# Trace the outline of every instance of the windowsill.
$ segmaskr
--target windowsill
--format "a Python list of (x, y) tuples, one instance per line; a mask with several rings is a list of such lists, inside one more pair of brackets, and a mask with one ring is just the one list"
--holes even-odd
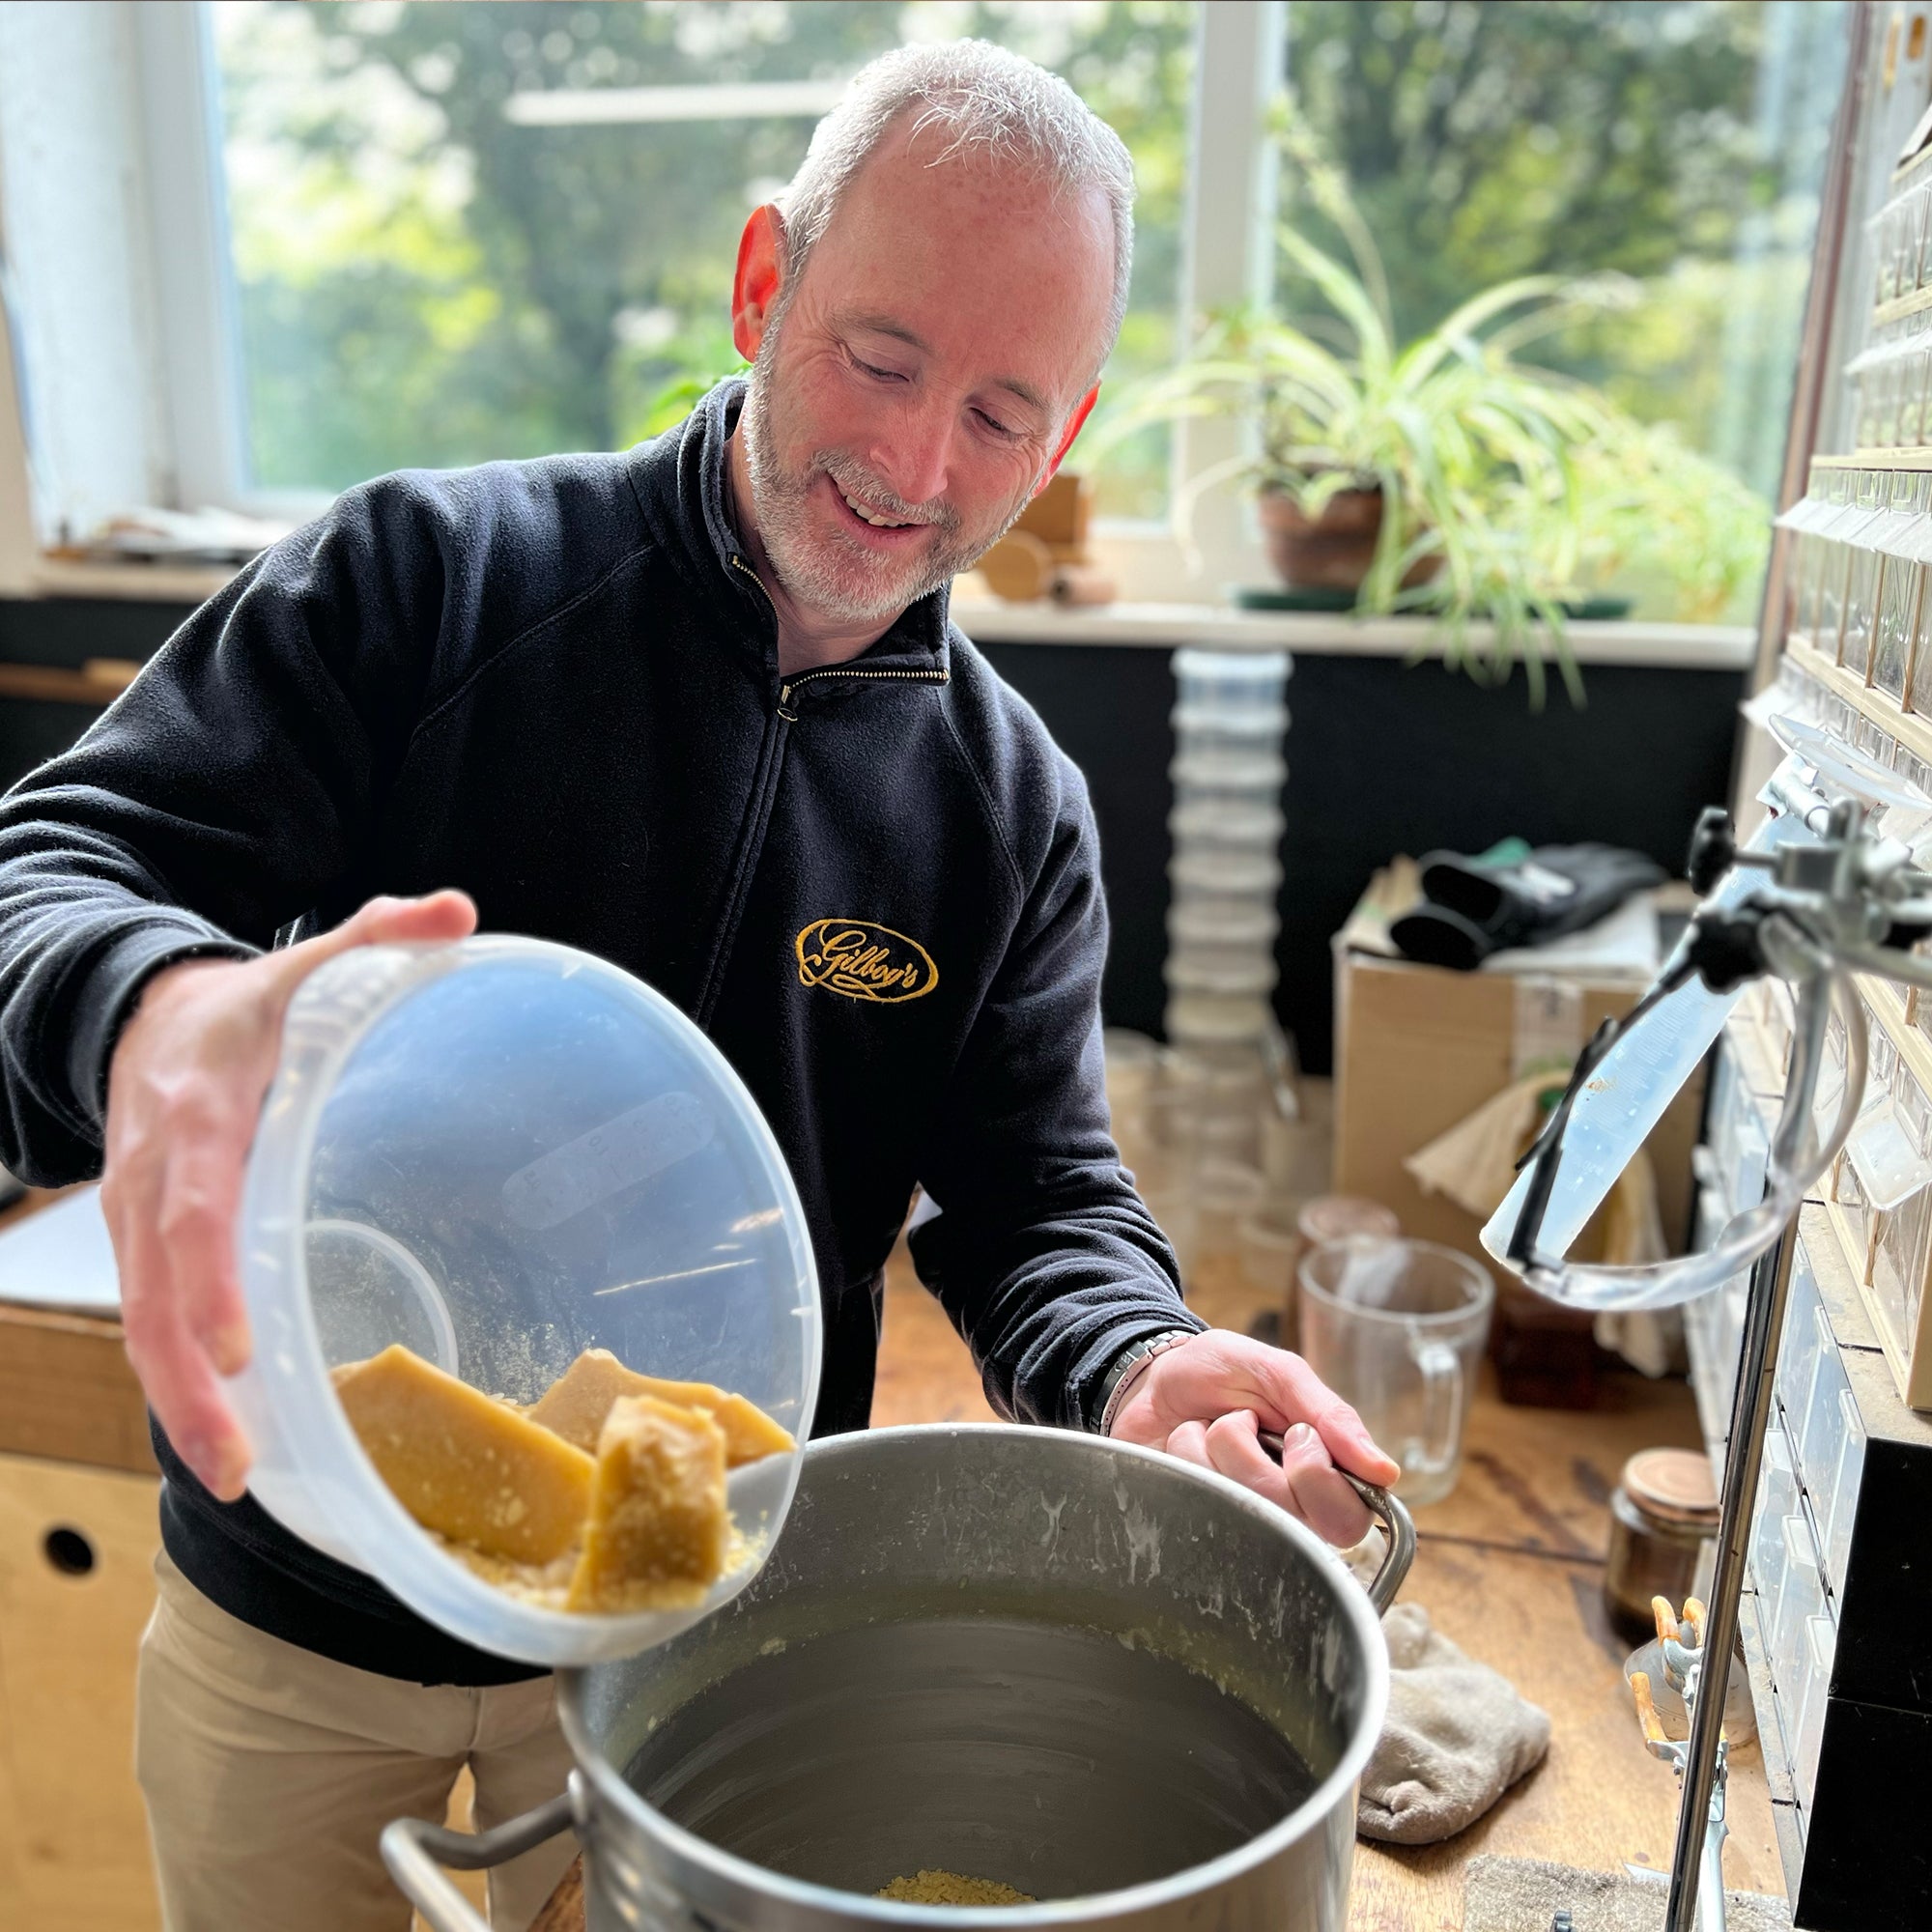
[(236, 565), (190, 565), (111, 561), (78, 562), (41, 556), (29, 566), (21, 594), (38, 597), (61, 597), (197, 605), (217, 593), (235, 576)]
[[(1407, 657), (1440, 655), (1428, 617), (1402, 617), (1356, 620), (1344, 613), (1251, 612), (1205, 603), (1125, 603), (1068, 610), (1043, 601), (1024, 604), (962, 595), (952, 601), (952, 617), (969, 636), (980, 641), (1269, 650), (1281, 649), (1311, 656)], [(1752, 662), (1757, 639), (1749, 628), (1627, 621), (1577, 621), (1566, 627), (1572, 655), (1578, 665), (1613, 665), (1744, 671)], [(196, 604), (215, 594), (235, 574), (229, 567), (41, 560), (31, 566), (27, 595)], [(1471, 626), (1470, 642), (1481, 649), (1491, 640), (1489, 625)]]
[[(1043, 602), (1021, 604), (960, 596), (953, 600), (952, 615), (968, 636), (982, 641), (1270, 650), (1285, 649), (1304, 655), (1387, 657), (1438, 656), (1442, 647), (1432, 639), (1433, 619), (1416, 616), (1357, 620), (1344, 613), (1288, 613), (1240, 611), (1205, 604), (1133, 603), (1068, 609)], [(1745, 671), (1753, 661), (1757, 637), (1750, 628), (1628, 621), (1576, 621), (1565, 627), (1571, 654), (1578, 665), (1613, 665)], [(1492, 638), (1492, 626), (1471, 625), (1471, 645), (1484, 649)]]

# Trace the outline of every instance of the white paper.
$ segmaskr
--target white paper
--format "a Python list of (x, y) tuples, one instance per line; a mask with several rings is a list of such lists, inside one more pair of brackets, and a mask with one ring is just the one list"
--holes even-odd
[(120, 1308), (118, 1272), (97, 1188), (92, 1185), (29, 1215), (0, 1235), (0, 1300), (63, 1310), (114, 1315)]
[(1480, 970), (1491, 973), (1527, 974), (1596, 979), (1628, 978), (1648, 985), (1661, 967), (1656, 908), (1652, 895), (1638, 894), (1593, 925), (1541, 945), (1498, 951), (1483, 961)]

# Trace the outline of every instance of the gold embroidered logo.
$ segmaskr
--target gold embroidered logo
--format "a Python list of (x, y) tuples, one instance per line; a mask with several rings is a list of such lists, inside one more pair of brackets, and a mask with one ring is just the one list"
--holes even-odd
[(926, 949), (907, 936), (871, 922), (824, 918), (802, 929), (795, 942), (801, 985), (824, 987), (842, 996), (874, 1003), (895, 1003), (923, 996), (936, 986), (939, 972)]

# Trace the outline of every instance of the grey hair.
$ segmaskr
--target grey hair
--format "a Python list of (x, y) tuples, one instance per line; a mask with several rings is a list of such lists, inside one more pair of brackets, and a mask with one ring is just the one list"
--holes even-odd
[(816, 127), (804, 163), (775, 203), (784, 223), (786, 261), (781, 313), (850, 183), (904, 111), (916, 110), (913, 132), (934, 127), (948, 137), (935, 162), (974, 151), (1017, 167), (1065, 197), (1098, 188), (1108, 205), (1114, 242), (1114, 281), (1099, 372), (1117, 338), (1127, 305), (1132, 264), (1134, 179), (1130, 156), (1119, 135), (1084, 103), (1066, 81), (1020, 55), (982, 40), (964, 39), (945, 43), (908, 45), (887, 53), (861, 68), (837, 106)]

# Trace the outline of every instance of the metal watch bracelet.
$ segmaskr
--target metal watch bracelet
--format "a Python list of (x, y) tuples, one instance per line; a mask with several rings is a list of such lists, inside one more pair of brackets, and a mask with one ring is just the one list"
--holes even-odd
[(1110, 1369), (1100, 1387), (1101, 1406), (1096, 1433), (1107, 1437), (1128, 1393), (1156, 1356), (1196, 1338), (1197, 1330), (1169, 1330), (1139, 1339), (1127, 1347)]

